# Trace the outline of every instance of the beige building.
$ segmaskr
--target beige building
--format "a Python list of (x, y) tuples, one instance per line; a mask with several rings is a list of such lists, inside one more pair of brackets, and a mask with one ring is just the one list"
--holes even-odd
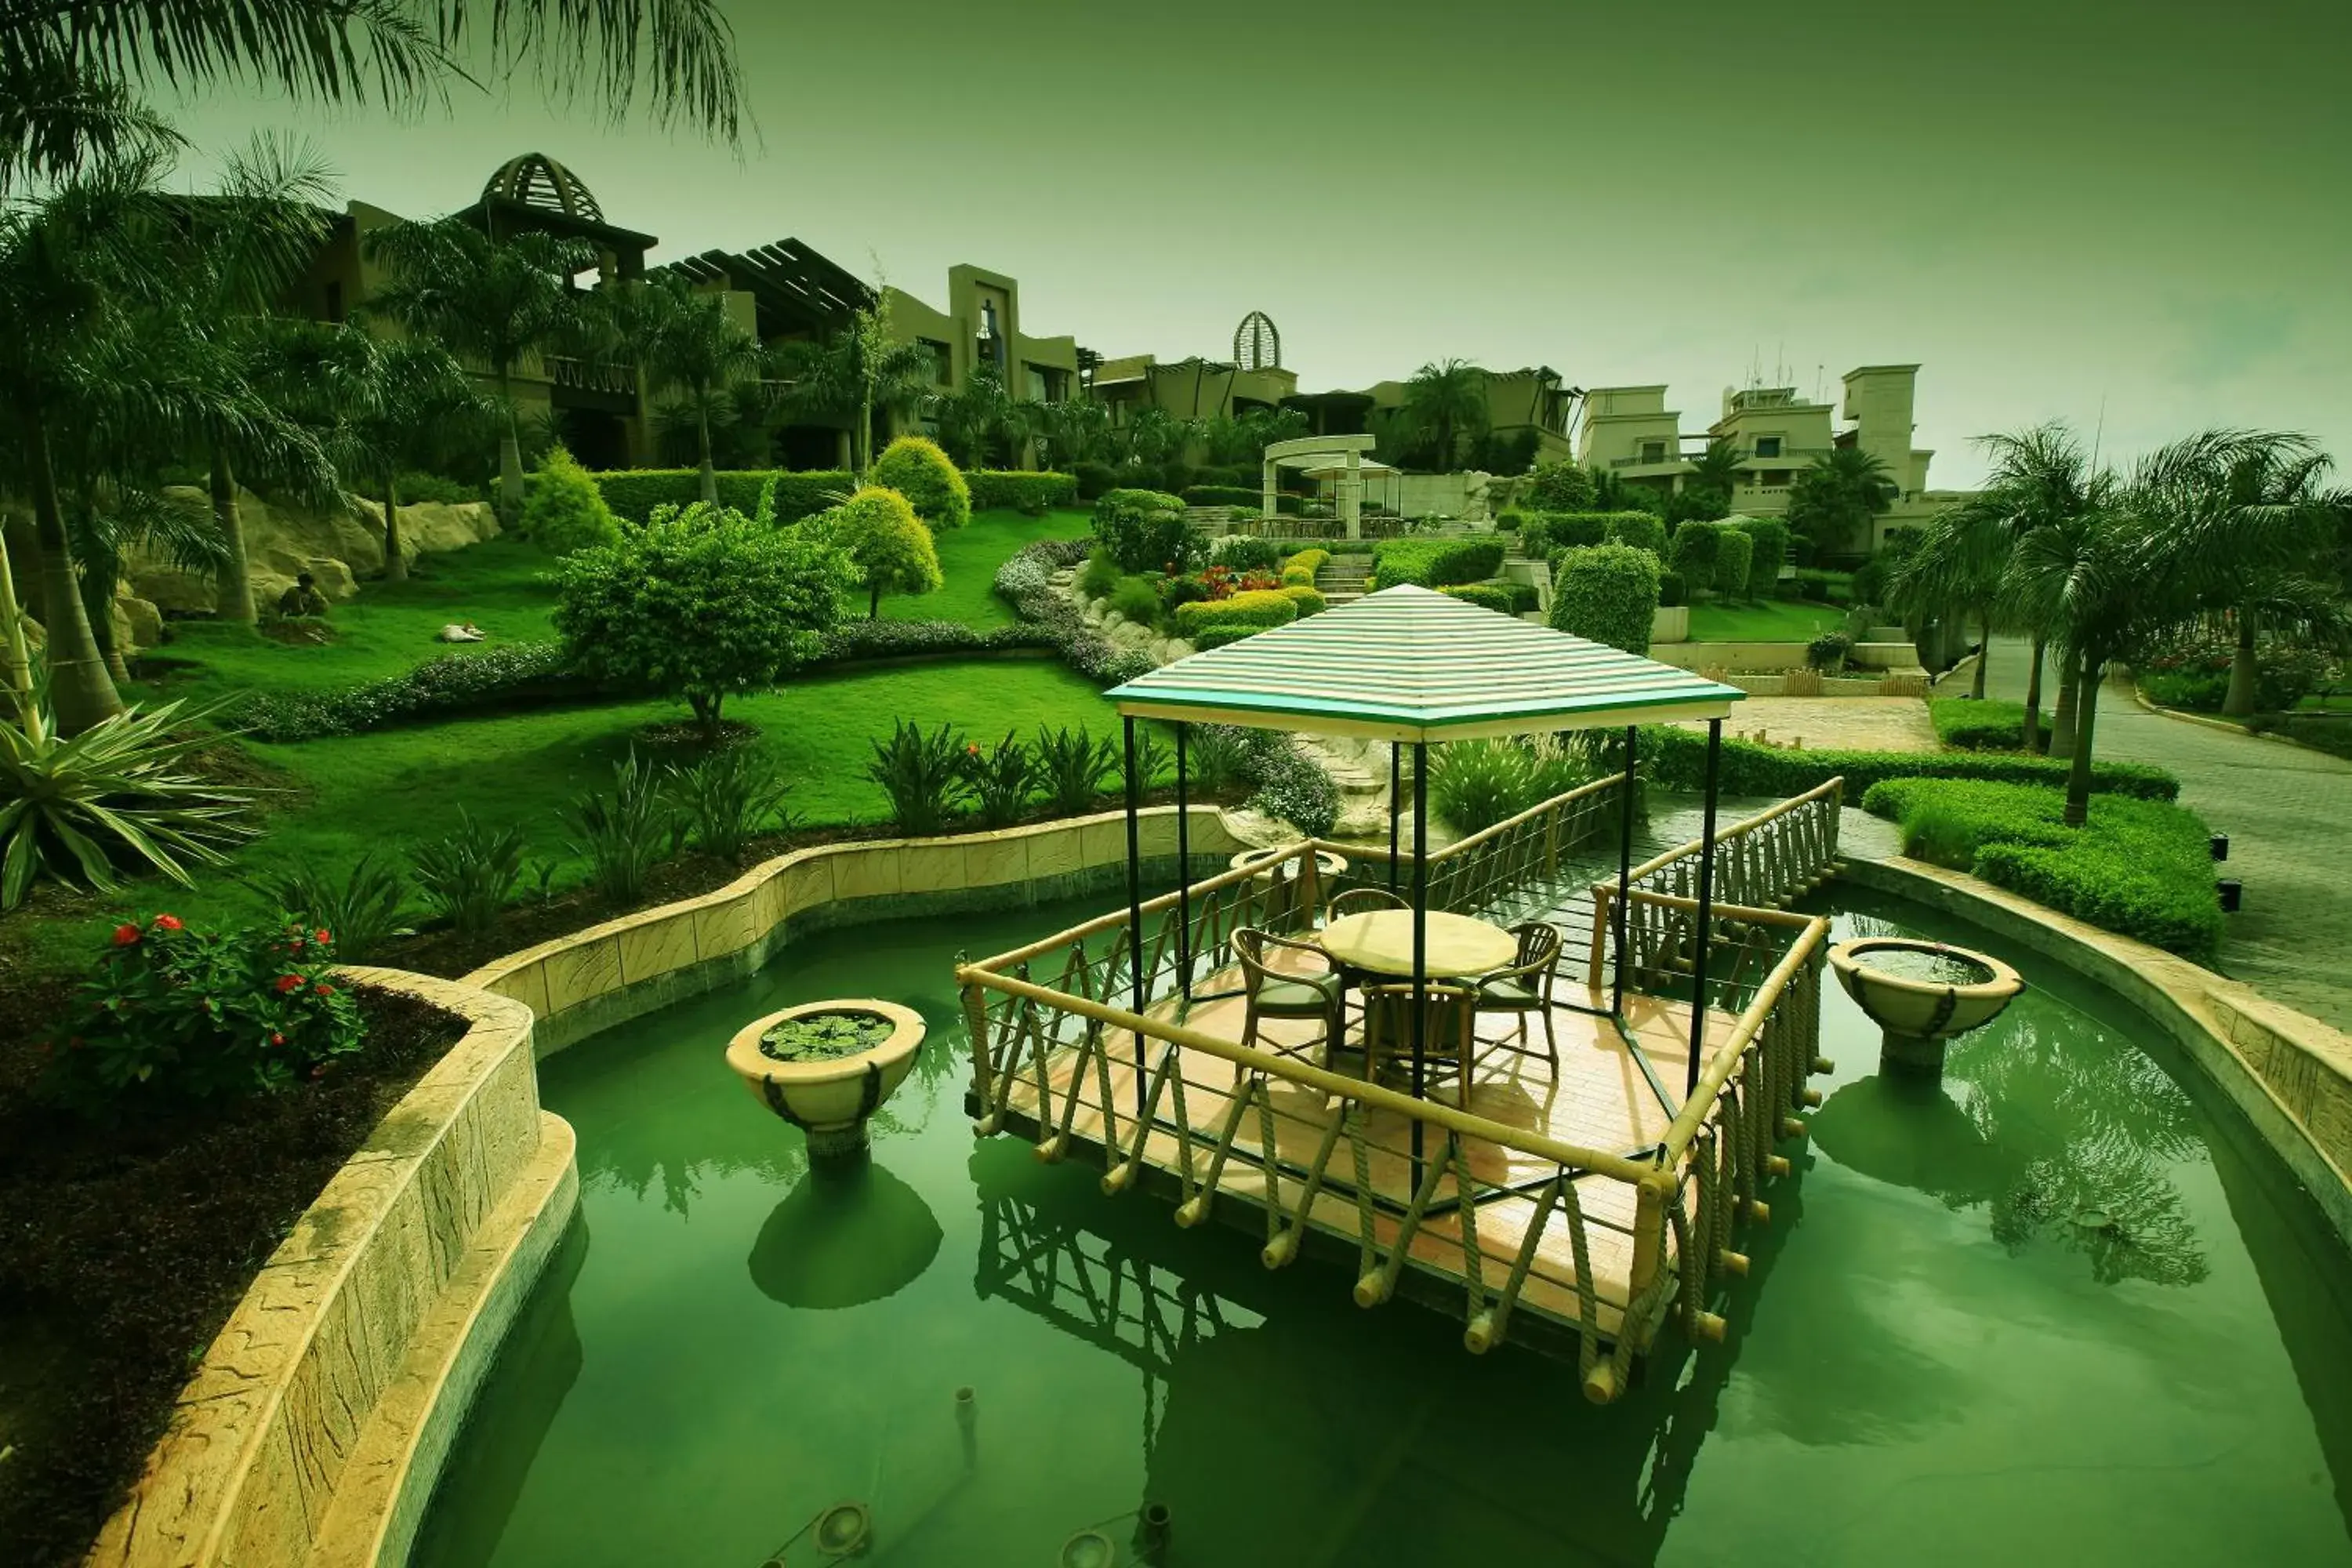
[(1843, 405), (1803, 399), (1792, 387), (1755, 387), (1724, 392), (1720, 416), (1703, 433), (1683, 434), (1680, 411), (1669, 409), (1664, 384), (1597, 388), (1590, 392), (1576, 448), (1580, 463), (1607, 469), (1629, 483), (1677, 491), (1695, 470), (1694, 459), (1713, 441), (1727, 442), (1738, 454), (1738, 476), (1731, 493), (1732, 512), (1767, 517), (1785, 511), (1796, 474), (1837, 447), (1856, 447), (1878, 458), (1898, 488), (1897, 500), (1877, 522), (1871, 546), (1875, 550), (1889, 529), (1917, 525), (1966, 492), (1932, 490), (1927, 481), (1933, 451), (1913, 446), (1916, 364), (1859, 366), (1843, 377)]
[[(1021, 330), (1019, 284), (1010, 276), (965, 264), (949, 269), (944, 310), (893, 287), (879, 293), (803, 242), (790, 237), (740, 252), (709, 250), (649, 268), (646, 258), (659, 239), (607, 222), (596, 196), (568, 168), (542, 154), (530, 153), (499, 167), (474, 203), (455, 214), (496, 237), (531, 230), (585, 241), (599, 258), (594, 273), (575, 281), (593, 289), (654, 271), (672, 271), (722, 299), (731, 318), (768, 346), (825, 339), (847, 327), (854, 311), (880, 302), (894, 337), (930, 347), (938, 366), (934, 385), (942, 394), (961, 391), (977, 363), (993, 363), (1014, 397), (1055, 402), (1080, 395), (1077, 349), (1070, 336), (1030, 336)], [(524, 416), (554, 418), (583, 463), (593, 468), (637, 466), (656, 460), (654, 405), (634, 363), (534, 354), (515, 370), (513, 390)], [(382, 287), (382, 268), (366, 256), (366, 235), (402, 218), (356, 200), (336, 220), (325, 246), (295, 291), (292, 306), (314, 319), (339, 322)], [(785, 426), (773, 432), (774, 460), (794, 468), (847, 466), (848, 422), (836, 419)], [(903, 419), (885, 417), (878, 437), (931, 425), (920, 413)]]

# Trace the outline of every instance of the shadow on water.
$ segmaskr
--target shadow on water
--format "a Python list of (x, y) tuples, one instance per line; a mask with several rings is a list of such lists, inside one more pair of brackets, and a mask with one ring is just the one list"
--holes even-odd
[(766, 1219), (749, 1257), (750, 1278), (762, 1293), (783, 1306), (835, 1310), (879, 1300), (907, 1287), (929, 1268), (941, 1246), (942, 1231), (928, 1205), (910, 1186), (868, 1157), (816, 1163)]

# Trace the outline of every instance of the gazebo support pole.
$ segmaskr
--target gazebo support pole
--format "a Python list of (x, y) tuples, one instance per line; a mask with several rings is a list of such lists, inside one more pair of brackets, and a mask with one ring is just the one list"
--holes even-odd
[[(1126, 789), (1127, 874), (1130, 922), (1129, 929), (1132, 1011), (1140, 1016), (1146, 1011), (1148, 994), (1143, 923), (1141, 910), (1139, 825), (1140, 792), (1138, 773), (1135, 719), (1129, 715), (1123, 720)], [(1135, 1091), (1139, 1116), (1146, 1106), (1146, 1073), (1144, 1039), (1139, 1030), (1135, 1034)]]
[(1401, 873), (1399, 852), (1399, 823), (1402, 805), (1401, 794), (1401, 747), (1391, 741), (1391, 751), (1389, 862), (1388, 889), (1393, 896), (1399, 889)]
[[(1424, 1058), (1426, 1018), (1426, 922), (1427, 879), (1426, 808), (1426, 742), (1416, 741), (1413, 784), (1415, 826), (1413, 896), (1412, 1093), (1418, 1100), (1425, 1092)], [(1423, 1121), (1416, 1116), (1412, 1129), (1412, 1190), (1420, 1191), (1423, 1150)], [(1466, 1103), (1466, 1084), (1460, 1087)]]
[(1708, 745), (1705, 773), (1702, 847), (1696, 916), (1696, 946), (1685, 1100), (1696, 1091), (1702, 1068), (1701, 1058), (1706, 1034), (1706, 993), (1711, 942), (1711, 924), (1720, 750), (1722, 722), (1720, 719), (1709, 721)]
[(1637, 727), (1629, 725), (1624, 734), (1624, 777), (1621, 797), (1620, 874), (1612, 910), (1615, 960), (1612, 977), (1612, 1015), (1622, 1025), (1627, 960), (1632, 834), (1632, 814), (1634, 799)]
[(1189, 723), (1180, 721), (1176, 726), (1176, 794), (1179, 869), (1178, 908), (1180, 920), (1178, 948), (1180, 969), (1180, 994), (1184, 1004), (1190, 1004), (1192, 967), (1190, 944), (1192, 934), (1189, 909), (1190, 866), (1188, 766), (1187, 760)]

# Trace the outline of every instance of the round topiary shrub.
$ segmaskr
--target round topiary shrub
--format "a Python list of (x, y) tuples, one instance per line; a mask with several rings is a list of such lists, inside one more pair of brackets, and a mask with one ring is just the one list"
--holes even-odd
[(878, 617), (879, 600), (886, 595), (922, 595), (944, 585), (932, 536), (902, 495), (889, 489), (871, 485), (856, 491), (848, 500), (810, 520), (809, 526), (824, 529), (855, 565), (859, 584), (867, 593), (869, 618)]
[(1622, 544), (1604, 544), (1564, 551), (1559, 558), (1549, 624), (1555, 629), (1636, 654), (1647, 655), (1662, 576), (1656, 557), (1646, 551)]
[(1199, 554), (1199, 543), (1186, 524), (1182, 501), (1174, 495), (1147, 489), (1118, 489), (1106, 493), (1097, 502), (1092, 530), (1105, 552), (1125, 572), (1181, 571)]
[(1786, 523), (1776, 518), (1751, 518), (1742, 523), (1742, 530), (1754, 543), (1748, 574), (1747, 593), (1751, 601), (1778, 594), (1780, 571), (1787, 559), (1790, 536)]
[(520, 526), (525, 536), (551, 553), (564, 557), (581, 549), (611, 544), (620, 538), (619, 523), (606, 504), (595, 480), (560, 444), (550, 447), (526, 498)]
[(875, 464), (868, 483), (895, 490), (904, 496), (919, 518), (934, 531), (961, 528), (969, 521), (971, 510), (970, 490), (962, 473), (938, 445), (926, 437), (908, 435), (893, 441)]
[(1625, 544), (1647, 550), (1664, 561), (1667, 552), (1667, 534), (1663, 521), (1652, 513), (1641, 511), (1622, 511), (1610, 514), (1609, 542)]

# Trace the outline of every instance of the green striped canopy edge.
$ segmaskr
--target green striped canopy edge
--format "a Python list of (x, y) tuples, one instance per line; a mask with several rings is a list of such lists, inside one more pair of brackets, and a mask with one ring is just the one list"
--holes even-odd
[(1116, 688), (1108, 694), (1125, 716), (1281, 729), (1402, 742), (1443, 741), (1727, 716), (1743, 691), (1676, 668), (1406, 584), (1173, 662)]

